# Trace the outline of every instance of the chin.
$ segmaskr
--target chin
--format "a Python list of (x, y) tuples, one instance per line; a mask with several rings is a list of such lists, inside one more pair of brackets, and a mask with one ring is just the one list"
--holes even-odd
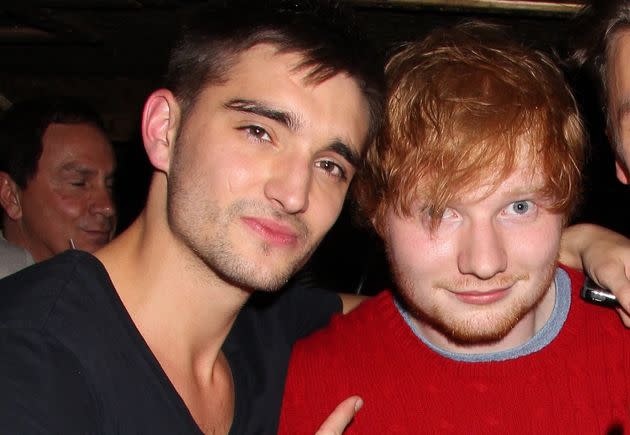
[(514, 328), (518, 322), (518, 319), (512, 318), (504, 318), (488, 324), (479, 325), (480, 322), (474, 321), (463, 322), (457, 325), (451, 325), (448, 329), (444, 329), (442, 332), (449, 340), (457, 344), (470, 346), (495, 343), (505, 338)]

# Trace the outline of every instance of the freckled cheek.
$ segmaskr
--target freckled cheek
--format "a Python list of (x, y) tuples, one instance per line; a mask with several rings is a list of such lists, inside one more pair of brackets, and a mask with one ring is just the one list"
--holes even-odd
[(559, 252), (561, 232), (562, 227), (559, 223), (555, 224), (551, 223), (546, 225), (542, 225), (529, 231), (524, 231), (520, 234), (507, 239), (509, 255), (514, 263), (518, 262), (524, 265), (527, 264), (534, 268), (538, 268), (556, 260)]
[(429, 269), (433, 264), (445, 262), (449, 255), (453, 249), (452, 244), (445, 240), (436, 239), (432, 239), (427, 232), (419, 229), (415, 224), (409, 223), (394, 222), (391, 225), (386, 237), (386, 241), (391, 259), (394, 262), (398, 265), (407, 265), (412, 269), (419, 271)]

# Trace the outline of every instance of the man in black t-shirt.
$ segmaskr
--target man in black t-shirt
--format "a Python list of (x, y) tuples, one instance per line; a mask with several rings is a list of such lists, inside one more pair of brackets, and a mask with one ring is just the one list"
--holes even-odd
[[(0, 427), (3, 433), (125, 434), (246, 433), (275, 433), (289, 352), (294, 340), (325, 324), (332, 313), (342, 310), (340, 298), (298, 288), (274, 294), (309, 257), (338, 216), (351, 181), (382, 119), (381, 66), (336, 16), (336, 10), (322, 6), (313, 10), (268, 9), (257, 2), (231, 0), (229, 7), (195, 14), (171, 54), (166, 86), (149, 95), (143, 112), (142, 135), (147, 154), (155, 169), (145, 209), (129, 229), (94, 256), (73, 250), (5, 279), (0, 284)], [(339, 433), (362, 402), (354, 396), (343, 402), (320, 433)], [(583, 233), (570, 242), (574, 259), (585, 245)]]
[[(72, 251), (5, 280), (0, 286), (4, 299), (0, 314), (0, 428), (11, 433), (274, 433), (289, 352), (296, 338), (326, 323), (332, 312), (341, 310), (340, 298), (296, 289), (277, 296), (269, 293), (281, 287), (308, 259), (339, 214), (352, 179), (382, 119), (382, 67), (352, 33), (335, 7), (325, 2), (308, 8), (259, 6), (257, 2), (230, 1), (229, 6), (195, 11), (170, 56), (165, 88), (153, 92), (145, 102), (141, 135), (154, 170), (145, 209), (129, 229), (94, 256)], [(342, 412), (342, 422), (333, 421), (331, 428), (340, 427), (353, 412)], [(247, 303), (255, 289), (263, 293)], [(352, 411), (356, 397), (344, 405)]]

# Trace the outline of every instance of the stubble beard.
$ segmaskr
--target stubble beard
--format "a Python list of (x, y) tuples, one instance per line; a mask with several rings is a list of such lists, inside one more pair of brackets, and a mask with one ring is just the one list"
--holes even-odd
[[(311, 241), (310, 232), (307, 225), (298, 218), (292, 216), (286, 217), (278, 212), (271, 212), (258, 202), (242, 200), (233, 203), (226, 209), (221, 209), (217, 203), (201, 198), (202, 194), (196, 194), (195, 186), (186, 186), (180, 178), (180, 174), (186, 171), (175, 157), (169, 178), (167, 197), (167, 215), (169, 226), (176, 237), (202, 262), (203, 266), (210, 269), (222, 280), (234, 286), (249, 291), (253, 290), (272, 291), (279, 289), (304, 265), (317, 247), (317, 243)], [(245, 213), (264, 216), (273, 215), (277, 218), (290, 220), (297, 232), (299, 243), (304, 247), (291, 258), (283, 262), (271, 262), (268, 268), (261, 267), (256, 260), (245, 257), (230, 239), (230, 230)], [(255, 255), (262, 257), (274, 256), (276, 248), (261, 240), (255, 248)], [(197, 177), (188, 176), (193, 180)]]
[[(399, 290), (408, 310), (412, 313), (417, 320), (435, 330), (454, 344), (461, 346), (472, 346), (496, 343), (506, 337), (523, 318), (527, 314), (536, 308), (549, 290), (554, 278), (556, 263), (548, 265), (538, 285), (534, 286), (529, 293), (518, 295), (518, 298), (505, 301), (499, 301), (494, 308), (490, 306), (470, 306), (471, 312), (459, 317), (455, 317), (449, 312), (448, 307), (433, 303), (427, 306), (415, 301), (417, 297), (414, 287), (407, 277), (402, 277), (398, 271), (394, 273)], [(508, 302), (510, 306), (503, 308), (499, 303)], [(436, 288), (431, 291), (444, 291)]]

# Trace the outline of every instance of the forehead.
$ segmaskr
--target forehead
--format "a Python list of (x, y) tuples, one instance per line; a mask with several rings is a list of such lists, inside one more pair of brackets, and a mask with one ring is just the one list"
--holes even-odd
[(108, 172), (113, 170), (114, 162), (113, 150), (111, 144), (103, 132), (97, 127), (89, 123), (68, 124), (52, 123), (47, 128), (42, 139), (42, 154), (40, 158), (40, 168), (44, 165), (59, 166), (76, 160), (83, 165)]
[(446, 174), (438, 170), (424, 183), (420, 181), (418, 191), (421, 197), (423, 192), (433, 192), (446, 186), (451, 202), (477, 202), (490, 197), (498, 193), (502, 194), (515, 192), (530, 193), (540, 190), (549, 180), (542, 170), (530, 135), (526, 134), (519, 137), (515, 142), (515, 156), (506, 150), (504, 154), (499, 152), (495, 149), (489, 148), (486, 152), (494, 152), (492, 160), (488, 160), (478, 167), (472, 162), (465, 163), (462, 170), (463, 174), (459, 177), (451, 178), (450, 174)]
[(620, 55), (627, 55), (630, 48), (630, 28), (623, 28), (616, 31), (611, 37), (610, 42), (608, 46), (608, 55), (609, 61), (617, 62)]
[[(616, 81), (615, 86), (623, 85), (627, 86), (630, 85), (630, 29), (624, 29), (615, 33), (612, 38), (609, 47), (607, 56), (609, 65), (608, 72), (609, 79)], [(612, 85), (609, 90), (613, 97), (618, 90)]]
[(617, 136), (620, 132), (620, 125), (626, 125), (630, 111), (630, 29), (623, 29), (616, 32), (611, 39), (608, 49), (607, 58), (607, 84), (608, 116), (614, 135)]
[(489, 183), (479, 184), (474, 188), (464, 192), (460, 195), (455, 196), (463, 202), (476, 202), (495, 197), (502, 197), (525, 194), (534, 194), (540, 191), (543, 187), (545, 183), (544, 177), (540, 170), (534, 169), (531, 165), (518, 162), (516, 168), (503, 179), (496, 179)]
[(312, 70), (299, 67), (304, 57), (298, 53), (281, 53), (272, 44), (259, 44), (240, 53), (225, 76), (227, 80), (217, 85), (211, 85), (202, 92), (195, 105), (214, 99), (217, 104), (223, 104), (231, 99), (256, 100), (276, 109), (289, 112), (296, 115), (298, 121), (307, 128), (318, 126), (320, 133), (344, 137), (358, 147), (362, 147), (370, 122), (368, 101), (354, 78), (344, 73), (337, 74), (319, 83), (314, 83), (308, 80), (308, 73)]

